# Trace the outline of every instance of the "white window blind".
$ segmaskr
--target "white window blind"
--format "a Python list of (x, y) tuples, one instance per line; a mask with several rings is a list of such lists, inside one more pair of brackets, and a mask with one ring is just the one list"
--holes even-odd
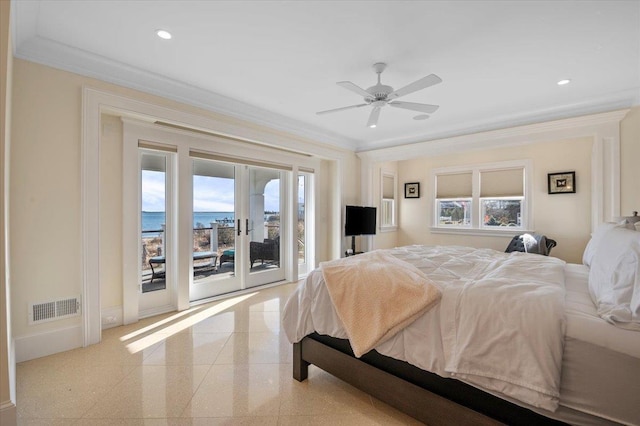
[(472, 197), (472, 172), (463, 172), (465, 173), (447, 174), (441, 174), (437, 175), (436, 194), (436, 198), (442, 199), (447, 198), (468, 198)]
[(383, 176), (383, 193), (382, 198), (385, 199), (394, 199), (395, 193), (394, 189), (395, 183), (393, 176)]
[(484, 198), (495, 197), (520, 197), (524, 196), (524, 168), (484, 171), (480, 171), (480, 197)]

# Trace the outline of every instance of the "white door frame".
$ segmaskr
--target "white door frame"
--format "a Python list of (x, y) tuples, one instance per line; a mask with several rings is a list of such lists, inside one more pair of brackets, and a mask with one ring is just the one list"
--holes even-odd
[[(223, 137), (203, 136), (209, 146), (213, 143), (234, 152), (240, 157), (249, 159), (272, 158), (309, 168), (319, 168), (321, 158), (340, 161), (348, 153), (309, 143), (301, 143), (300, 139), (266, 128), (259, 130), (255, 127), (237, 120), (230, 120), (222, 116), (204, 116), (149, 103), (83, 86), (82, 107), (81, 182), (81, 232), (82, 323), (83, 345), (86, 346), (100, 342), (102, 327), (100, 292), (100, 168), (101, 114), (106, 113), (122, 117), (129, 117), (146, 121), (150, 127), (157, 121), (177, 124), (181, 126), (200, 130), (213, 129), (220, 135), (230, 135), (250, 141), (246, 143), (236, 139), (231, 142)], [(177, 293), (176, 305), (178, 310), (189, 308), (188, 289)], [(316, 156), (295, 154), (302, 148)], [(333, 240), (339, 241), (340, 229), (334, 229)], [(338, 198), (340, 194), (339, 188), (333, 195)], [(186, 135), (192, 132), (175, 130)], [(250, 142), (258, 139), (262, 145)], [(293, 279), (288, 273), (287, 279)]]

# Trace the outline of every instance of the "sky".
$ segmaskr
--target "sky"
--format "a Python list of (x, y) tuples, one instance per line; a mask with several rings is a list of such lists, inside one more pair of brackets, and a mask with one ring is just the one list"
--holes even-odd
[[(230, 179), (201, 176), (194, 176), (194, 212), (234, 212), (234, 180)], [(165, 184), (164, 172), (144, 170), (142, 174), (142, 211), (164, 211)], [(279, 182), (274, 180), (267, 184), (265, 190), (265, 211), (279, 211)]]

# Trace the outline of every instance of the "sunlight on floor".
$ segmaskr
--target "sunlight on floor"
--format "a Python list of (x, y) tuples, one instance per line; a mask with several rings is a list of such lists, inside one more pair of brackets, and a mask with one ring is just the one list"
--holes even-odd
[[(132, 355), (168, 338), (170, 336), (185, 330), (201, 321), (224, 311), (254, 296), (258, 292), (254, 292), (225, 300), (209, 308), (205, 309), (166, 327), (157, 330), (151, 334), (144, 337), (134, 342), (127, 344), (127, 349)], [(184, 315), (180, 313), (145, 328), (150, 330), (158, 327), (159, 323), (166, 324)], [(125, 341), (129, 339), (132, 334), (139, 335), (140, 331), (121, 337), (121, 341)], [(194, 312), (191, 310), (187, 310), (186, 313)]]

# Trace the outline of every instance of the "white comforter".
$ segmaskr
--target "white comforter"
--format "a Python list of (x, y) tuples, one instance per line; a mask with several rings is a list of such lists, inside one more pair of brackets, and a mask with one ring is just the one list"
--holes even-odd
[[(452, 246), (408, 246), (389, 250), (391, 254), (414, 265), (427, 274), (442, 291), (442, 299), (439, 303), (403, 330), (375, 348), (381, 354), (403, 360), (444, 377), (454, 377), (495, 394), (502, 395), (551, 411), (557, 409), (565, 324), (564, 311), (564, 262), (555, 258), (523, 253), (503, 253), (492, 250)], [(333, 307), (320, 271), (315, 269), (297, 289), (286, 304), (283, 319), (284, 332), (293, 344), (312, 332), (343, 338), (347, 336)]]

